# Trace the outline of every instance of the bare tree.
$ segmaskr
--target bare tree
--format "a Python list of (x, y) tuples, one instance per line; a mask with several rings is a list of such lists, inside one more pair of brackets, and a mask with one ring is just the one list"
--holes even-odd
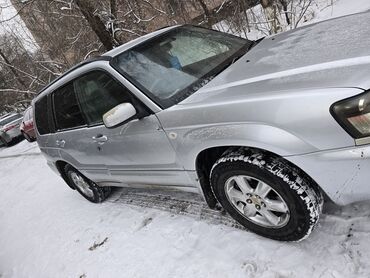
[[(102, 21), (98, 15), (94, 14), (94, 10), (95, 10), (88, 0), (75, 0), (75, 1), (81, 12), (82, 13), (89, 24), (91, 28), (104, 46), (106, 50), (110, 50), (113, 49), (114, 45), (113, 39), (110, 33), (106, 30), (105, 25)], [(115, 1), (113, 1), (114, 5)]]

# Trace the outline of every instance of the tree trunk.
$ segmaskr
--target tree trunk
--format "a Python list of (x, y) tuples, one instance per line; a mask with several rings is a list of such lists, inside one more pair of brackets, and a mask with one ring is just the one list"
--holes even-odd
[(282, 3), (283, 11), (284, 11), (287, 24), (290, 25), (290, 20), (287, 10), (288, 12), (288, 5), (286, 0), (280, 0), (281, 5)]
[(17, 82), (24, 88), (22, 89), (27, 89), (27, 87), (26, 85), (18, 73), (14, 68), (10, 62), (4, 54), (0, 48), (0, 55), (13, 73), (16, 78), (17, 78)]
[(202, 8), (204, 12), (205, 24), (206, 27), (211, 28), (214, 23), (214, 18), (212, 17), (210, 12), (206, 4), (203, 0), (196, 0)]
[(117, 5), (116, 0), (110, 0), (110, 5), (111, 15), (113, 16), (116, 21), (117, 19)]
[(98, 15), (94, 15), (94, 7), (90, 4), (89, 0), (76, 0), (76, 3), (79, 8), (92, 29), (95, 33), (107, 51), (113, 49), (114, 45), (113, 40), (110, 34), (106, 29), (104, 24), (101, 20)]
[(264, 9), (265, 13), (270, 25), (270, 34), (274, 34), (282, 31), (282, 29), (279, 18), (279, 9), (278, 4), (276, 0), (260, 0), (261, 5)]

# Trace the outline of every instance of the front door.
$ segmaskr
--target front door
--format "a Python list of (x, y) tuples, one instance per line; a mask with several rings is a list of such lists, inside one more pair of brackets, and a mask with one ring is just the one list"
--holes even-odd
[[(178, 165), (175, 152), (171, 145), (156, 116), (149, 111), (145, 112), (146, 108), (121, 84), (104, 71), (96, 70), (85, 74), (71, 82), (69, 91), (73, 91), (72, 99), (63, 103), (57, 98), (58, 91), (54, 93), (54, 101), (57, 126), (58, 130), (58, 118), (71, 114), (80, 114), (81, 118), (77, 127), (57, 133), (57, 140), (61, 145), (61, 155), (75, 160), (82, 172), (94, 180), (103, 183), (150, 184), (162, 184), (169, 180), (167, 176), (174, 176), (173, 180), (176, 184), (176, 178), (184, 174), (182, 168)], [(116, 128), (106, 128), (102, 121), (102, 116), (108, 111), (117, 105), (128, 101), (133, 104), (138, 112), (145, 117), (134, 120)], [(78, 104), (79, 113), (75, 113), (76, 108), (74, 102)], [(66, 111), (70, 105), (71, 111)]]

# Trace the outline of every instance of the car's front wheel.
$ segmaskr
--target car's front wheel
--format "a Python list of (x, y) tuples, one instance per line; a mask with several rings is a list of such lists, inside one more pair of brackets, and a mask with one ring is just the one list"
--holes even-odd
[(22, 131), (22, 134), (25, 139), (29, 142), (32, 142), (32, 140), (30, 136), (26, 133)]
[(286, 161), (263, 152), (241, 149), (237, 151), (231, 151), (223, 155), (214, 165), (211, 172), (211, 184), (218, 200), (227, 212), (236, 220), (248, 229), (260, 235), (277, 240), (288, 241), (299, 241), (308, 236), (317, 223), (322, 209), (323, 199), (321, 192), (311, 180), (298, 170), (291, 166)]
[(101, 203), (110, 195), (111, 191), (111, 187), (101, 187), (89, 179), (84, 176), (78, 171), (70, 165), (66, 165), (64, 170), (69, 181), (73, 188), (74, 188), (85, 198), (90, 201), (94, 203)]
[(9, 144), (4, 138), (0, 137), (0, 141), (2, 144), (3, 145), (6, 147), (10, 146), (9, 145)]

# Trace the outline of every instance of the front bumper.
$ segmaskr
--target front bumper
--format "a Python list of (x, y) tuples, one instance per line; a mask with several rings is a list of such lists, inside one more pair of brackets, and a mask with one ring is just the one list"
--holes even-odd
[(357, 201), (370, 200), (370, 144), (362, 146), (318, 152), (304, 155), (294, 156), (289, 156), (285, 158), (299, 167), (314, 179), (328, 196), (337, 204), (344, 205)]

